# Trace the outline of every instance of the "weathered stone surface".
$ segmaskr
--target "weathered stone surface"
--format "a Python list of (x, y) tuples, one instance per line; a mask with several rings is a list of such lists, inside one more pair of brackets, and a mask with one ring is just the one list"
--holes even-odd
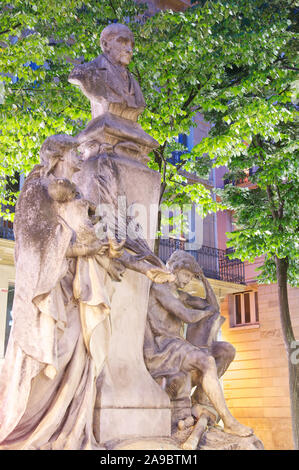
[[(150, 285), (149, 281), (140, 274), (127, 270), (123, 277), (121, 283), (116, 284), (111, 306), (111, 312), (112, 334), (108, 359), (100, 385), (96, 404), (97, 416), (95, 426), (100, 443), (118, 437), (143, 436), (156, 436), (159, 428), (159, 436), (170, 436), (170, 404), (168, 396), (151, 377), (145, 366), (143, 356), (143, 342), (148, 306), (148, 298)], [(127, 159), (116, 159), (117, 176), (126, 190), (126, 200), (129, 207), (132, 202), (146, 208), (146, 213), (149, 213), (151, 204), (156, 211), (160, 187), (160, 182), (157, 174), (146, 168)], [(151, 248), (153, 243), (148, 234), (148, 243)], [(88, 184), (89, 190), (92, 194), (92, 185)], [(83, 179), (90, 182), (91, 178)], [(144, 226), (144, 220), (139, 222)], [(155, 214), (152, 219), (157, 220)]]
[(157, 142), (143, 130), (137, 122), (138, 115), (144, 110), (145, 103), (140, 86), (126, 67), (132, 58), (134, 42), (133, 35), (127, 26), (119, 24), (111, 24), (102, 31), (101, 38), (101, 46), (104, 53), (90, 62), (79, 65), (74, 68), (69, 77), (70, 82), (79, 86), (81, 90), (91, 102), (92, 120), (87, 126), (77, 137), (79, 143), (95, 140), (102, 144), (109, 144), (113, 153), (146, 163), (149, 159), (147, 155), (154, 148), (158, 146)]
[[(16, 240), (16, 285), (13, 309), (13, 324), (4, 364), (1, 371), (0, 388), (1, 409), (0, 414), (0, 435), (1, 449), (83, 449), (97, 446), (92, 437), (93, 404), (96, 396), (95, 380), (103, 365), (106, 355), (106, 342), (99, 342), (95, 357), (86, 338), (80, 317), (80, 305), (84, 300), (88, 306), (89, 299), (73, 298), (73, 283), (76, 270), (76, 259), (83, 255), (91, 255), (99, 252), (103, 244), (97, 238), (92, 224), (88, 216), (89, 202), (78, 196), (70, 180), (80, 161), (69, 144), (69, 136), (52, 136), (43, 145), (41, 155), (43, 164), (36, 166), (25, 182), (17, 205), (15, 230)], [(96, 317), (91, 334), (99, 327), (105, 337), (110, 334), (106, 319), (110, 309), (108, 296), (96, 302)]]
[(172, 439), (168, 439), (161, 437), (162, 438), (157, 437), (157, 438), (130, 439), (128, 440), (112, 441), (107, 443), (106, 446), (108, 450), (180, 450), (180, 446)]
[[(105, 53), (91, 63), (78, 66), (71, 74), (70, 80), (78, 84), (91, 101), (93, 120), (79, 136), (52, 136), (44, 143), (41, 153), (42, 164), (36, 167), (25, 183), (16, 213), (17, 267), (16, 294), (14, 306), (14, 325), (1, 380), (1, 397), (3, 402), (0, 440), (5, 448), (60, 449), (102, 448), (93, 436), (103, 441), (120, 436), (155, 436), (158, 428), (164, 436), (170, 435), (170, 411), (169, 398), (148, 373), (143, 360), (143, 343), (149, 286), (149, 282), (141, 273), (158, 282), (165, 282), (166, 267), (152, 252), (150, 239), (140, 213), (139, 218), (128, 212), (131, 204), (142, 204), (147, 215), (152, 203), (155, 211), (152, 215), (156, 221), (159, 195), (159, 176), (142, 163), (156, 142), (144, 132), (136, 121), (145, 104), (139, 85), (125, 67), (132, 57), (133, 35), (125, 25), (111, 25), (102, 32), (101, 41)], [(75, 149), (79, 146), (85, 160), (82, 171), (78, 172), (80, 159)], [(105, 205), (109, 216), (104, 225), (103, 216), (95, 213)], [(75, 184), (71, 182), (76, 171)]]
[(250, 436), (246, 437), (241, 437), (232, 435), (225, 432), (217, 428), (211, 428), (206, 431), (201, 440), (198, 447), (199, 450), (263, 450), (264, 448), (262, 443), (254, 434)]
[(109, 112), (133, 121), (137, 121), (138, 116), (143, 110), (145, 106), (145, 102), (139, 85), (132, 75), (125, 67), (130, 63), (133, 53), (134, 39), (132, 34), (127, 26), (120, 24), (112, 24), (104, 29), (101, 35), (101, 46), (104, 53), (92, 61), (75, 67), (69, 77), (69, 81), (74, 84), (79, 85), (83, 93), (90, 99), (93, 118)]
[[(102, 32), (101, 43), (104, 54), (90, 63), (76, 67), (70, 76), (70, 81), (79, 85), (84, 94), (90, 99), (93, 119), (77, 137), (77, 141), (80, 146), (93, 142), (98, 145), (93, 155), (88, 151), (81, 171), (76, 176), (75, 180), (84, 196), (98, 207), (109, 206), (104, 217), (101, 212), (101, 224), (105, 218), (108, 233), (113, 232), (119, 240), (125, 239), (125, 248), (138, 255), (142, 259), (161, 267), (161, 262), (152, 252), (155, 227), (150, 227), (150, 221), (156, 221), (160, 190), (160, 176), (144, 165), (148, 152), (157, 146), (157, 142), (144, 132), (136, 121), (145, 104), (138, 84), (126, 68), (132, 57), (133, 39), (132, 34), (128, 28), (122, 25), (111, 25)], [(144, 365), (143, 352), (143, 343), (150, 283), (138, 273), (127, 270), (122, 276), (122, 282), (114, 286), (111, 308), (111, 324), (112, 332), (106, 366), (98, 382), (98, 393), (95, 408), (95, 419), (94, 426), (96, 437), (101, 443), (114, 438), (136, 436), (156, 436), (158, 428), (160, 436), (170, 436), (170, 403), (167, 395), (152, 378)], [(134, 215), (134, 206), (138, 209)]]
[(130, 120), (114, 114), (107, 112), (91, 120), (84, 130), (79, 133), (76, 139), (79, 144), (95, 141), (101, 144), (110, 144), (111, 152), (119, 156), (124, 156), (138, 161), (142, 163), (149, 161), (148, 153), (159, 145), (158, 143), (142, 129), (139, 123)]
[[(197, 447), (197, 450), (245, 450), (264, 450), (263, 444), (254, 434), (246, 437), (241, 437), (227, 433), (219, 426), (210, 426), (204, 433)], [(181, 447), (191, 434), (193, 427), (182, 431), (176, 430), (172, 435), (173, 442), (176, 442), (177, 446)]]
[[(196, 424), (191, 416), (191, 377), (198, 389), (200, 385), (221, 417), (227, 431), (247, 437), (251, 430), (237, 422), (227, 409), (217, 375), (222, 376), (231, 359), (230, 351), (214, 339), (221, 322), (216, 297), (194, 258), (186, 253), (175, 253), (168, 263), (169, 271), (153, 251), (154, 236), (160, 193), (160, 175), (146, 166), (148, 152), (157, 146), (157, 142), (143, 131), (137, 120), (145, 105), (140, 87), (126, 67), (131, 60), (134, 42), (132, 32), (125, 25), (111, 24), (101, 34), (102, 55), (89, 63), (76, 66), (68, 80), (78, 85), (91, 102), (92, 120), (78, 136), (53, 136), (47, 139), (41, 148), (41, 165), (37, 165), (27, 179), (18, 202), (16, 214), (16, 291), (13, 313), (14, 322), (0, 382), (0, 398), (3, 404), (0, 416), (0, 447), (7, 449), (178, 449), (182, 444), (182, 436), (192, 433), (195, 448), (199, 439), (201, 448), (228, 446), (232, 448), (245, 448), (257, 446), (255, 438), (222, 437), (215, 428), (201, 436), (208, 422), (215, 421), (215, 415), (198, 406), (193, 408)], [(206, 299), (190, 296), (181, 290), (194, 275), (200, 277), (206, 292)], [(189, 342), (180, 337), (182, 322), (189, 323), (201, 322), (195, 329), (189, 328)], [(174, 425), (181, 418), (183, 432), (171, 435), (171, 411)], [(145, 321), (149, 313), (148, 329)], [(152, 284), (149, 304), (150, 280)]]

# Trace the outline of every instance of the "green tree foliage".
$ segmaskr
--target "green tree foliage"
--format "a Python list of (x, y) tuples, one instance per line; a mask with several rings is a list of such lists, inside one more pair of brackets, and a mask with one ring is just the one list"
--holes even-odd
[[(293, 135), (287, 133), (294, 118), (294, 106), (290, 103), (294, 93), (293, 85), (296, 77), (294, 30), (289, 12), (293, 1), (238, 0), (194, 1), (194, 5), (183, 12), (162, 11), (150, 18), (145, 14), (146, 6), (123, 0), (92, 0), (88, 1), (60, 0), (50, 4), (46, 1), (13, 0), (1, 6), (0, 63), (4, 85), (4, 97), (1, 105), (0, 166), (1, 176), (13, 175), (17, 172), (27, 173), (38, 160), (40, 146), (46, 137), (55, 133), (77, 134), (91, 117), (89, 103), (78, 88), (69, 84), (67, 79), (75, 61), (88, 61), (100, 53), (99, 40), (101, 30), (111, 21), (128, 22), (136, 37), (135, 54), (130, 68), (140, 83), (148, 105), (139, 122), (157, 140), (161, 146), (153, 153), (150, 166), (161, 172), (161, 200), (169, 204), (186, 204), (195, 203), (202, 208), (202, 213), (216, 209), (217, 205), (210, 195), (210, 191), (198, 182), (187, 185), (189, 172), (205, 178), (212, 167), (206, 153), (219, 164), (228, 164), (232, 170), (259, 165), (258, 178), (264, 182), (263, 192), (274, 176), (295, 174), (296, 168)], [(176, 142), (176, 137), (183, 132), (188, 134), (197, 112), (201, 112), (214, 125), (209, 137), (189, 152), (183, 145)], [(174, 150), (185, 151), (178, 166), (174, 166), (168, 161)], [(247, 256), (254, 257), (262, 244), (265, 249), (268, 244), (251, 242), (252, 250), (247, 249)], [(2, 190), (2, 203), (9, 199)], [(286, 186), (282, 186), (279, 193), (283, 197)], [(270, 230), (260, 230), (264, 237)], [(234, 241), (243, 236), (235, 233)], [(285, 246), (294, 246), (290, 239)], [(35, 63), (38, 67), (31, 68), (29, 63)], [(274, 160), (271, 148), (276, 148)], [(235, 194), (239, 189), (229, 189)], [(267, 161), (260, 165), (262, 157)], [(245, 197), (252, 198), (251, 192)]]
[[(255, 40), (261, 43), (259, 54), (252, 57), (251, 51), (244, 47), (243, 63), (233, 64), (224, 71), (221, 83), (215, 85), (202, 104), (202, 111), (206, 119), (214, 123), (208, 138), (201, 142), (194, 151), (208, 152), (216, 166), (227, 165), (230, 173), (225, 177), (235, 184), (227, 184), (222, 194), (225, 204), (235, 212), (236, 230), (230, 235), (231, 243), (236, 249), (236, 254), (242, 258), (253, 261), (256, 257), (266, 255), (266, 260), (261, 278), (262, 281), (275, 282), (276, 276), (273, 261), (276, 255), (279, 259), (289, 257), (288, 281), (294, 285), (298, 284), (298, 189), (298, 137), (296, 122), (298, 116), (296, 90), (298, 71), (296, 64), (297, 35), (295, 22), (296, 10), (292, 8), (292, 2), (273, 2), (269, 3), (265, 2), (248, 2), (247, 18), (244, 9), (240, 25), (249, 25), (252, 17), (258, 22), (259, 11), (268, 19), (269, 29), (265, 29), (262, 35), (257, 35)], [(235, 183), (244, 181), (246, 170), (252, 169), (249, 185)], [(246, 26), (244, 31), (240, 26), (240, 34), (246, 42)]]
[[(199, 147), (190, 152), (175, 140), (180, 133), (187, 133), (194, 124), (193, 118), (198, 111), (206, 111), (210, 105), (224, 111), (229, 94), (221, 98), (215, 91), (226, 83), (228, 71), (235, 67), (247, 66), (246, 75), (249, 82), (256, 63), (264, 64), (276, 56), (276, 48), (281, 45), (281, 30), (285, 27), (284, 19), (276, 15), (271, 27), (268, 9), (256, 11), (256, 5), (263, 5), (261, 1), (213, 1), (199, 2), (184, 12), (163, 11), (151, 17), (144, 15), (146, 6), (123, 0), (84, 1), (60, 0), (50, 5), (46, 0), (35, 2), (25, 0), (14, 0), (2, 6), (0, 40), (1, 51), (0, 68), (5, 74), (4, 101), (1, 107), (0, 170), (3, 176), (8, 174), (12, 176), (16, 171), (27, 173), (38, 160), (40, 146), (47, 136), (62, 132), (74, 135), (91, 118), (89, 103), (78, 89), (68, 83), (67, 78), (75, 60), (88, 61), (100, 53), (99, 40), (101, 31), (110, 21), (129, 22), (135, 34), (136, 42), (135, 54), (130, 68), (140, 83), (147, 102), (147, 108), (140, 120), (142, 126), (159, 142), (160, 146), (153, 154), (150, 166), (161, 172), (161, 198), (167, 204), (197, 204), (203, 214), (220, 207), (210, 196), (210, 191), (198, 182), (188, 184), (187, 171), (204, 178), (208, 175), (211, 165)], [(174, 149), (186, 152), (177, 168), (168, 161)], [(39, 66), (33, 69), (28, 65), (33, 62)], [(11, 76), (19, 78), (15, 83), (11, 81)], [(257, 71), (264, 70), (263, 64)]]
[[(167, 161), (173, 149), (182, 150), (182, 145), (175, 143), (174, 138), (180, 133), (189, 131), (193, 115), (188, 108), (188, 99), (194, 85), (188, 86), (188, 78), (178, 87), (181, 78), (188, 67), (188, 53), (182, 56), (170, 39), (176, 40), (176, 30), (185, 25), (176, 43), (183, 50), (188, 19), (170, 12), (158, 15), (156, 19), (147, 22), (144, 14), (146, 7), (130, 1), (119, 0), (107, 1), (84, 1), (60, 0), (50, 5), (46, 0), (37, 2), (14, 0), (1, 7), (0, 46), (1, 50), (0, 67), (4, 84), (4, 97), (0, 109), (1, 121), (0, 152), (0, 172), (2, 177), (20, 172), (27, 174), (38, 161), (41, 144), (50, 135), (57, 133), (76, 134), (91, 118), (89, 102), (77, 88), (68, 83), (68, 76), (76, 61), (89, 61), (101, 52), (99, 44), (100, 33), (105, 26), (113, 21), (128, 22), (136, 37), (136, 48), (131, 70), (140, 82), (147, 101), (148, 108), (140, 122), (161, 144), (153, 159), (151, 166), (161, 171), (161, 197), (167, 187), (169, 197), (182, 204), (195, 202), (201, 204), (205, 212), (217, 208), (208, 190), (199, 183), (186, 187), (187, 178)], [(185, 164), (202, 176), (206, 176), (210, 167), (206, 158), (197, 163), (195, 156), (189, 156)], [(13, 200), (11, 193), (4, 189), (6, 179), (2, 178), (2, 203)], [(167, 26), (169, 19), (171, 32), (167, 35)], [(185, 66), (179, 66), (181, 59)], [(29, 67), (33, 62), (37, 67)], [(188, 69), (189, 78), (192, 71)]]
[(124, 22), (126, 17), (134, 17), (141, 11), (132, 0), (117, 2), (117, 9), (108, 1), (99, 1), (85, 2), (74, 0), (59, 0), (51, 3), (46, 0), (33, 1), (21, 0), (13, 0), (0, 5), (1, 24), (0, 35), (0, 69), (4, 85), (2, 89), (2, 104), (0, 104), (1, 129), (0, 142), (0, 171), (2, 178), (1, 202), (5, 203), (13, 195), (4, 188), (6, 174), (12, 176), (17, 172), (27, 174), (39, 160), (39, 150), (44, 140), (50, 135), (57, 133), (75, 134), (91, 119), (89, 103), (78, 89), (68, 83), (68, 76), (75, 62), (81, 59), (87, 61), (93, 59), (99, 52), (99, 40), (101, 29), (117, 17)]
[[(89, 61), (100, 53), (99, 40), (101, 31), (110, 21), (129, 22), (136, 39), (135, 54), (130, 68), (140, 82), (148, 107), (140, 119), (141, 125), (161, 144), (153, 154), (150, 166), (161, 172), (161, 200), (169, 204), (198, 204), (203, 214), (220, 207), (210, 196), (210, 191), (198, 182), (188, 184), (188, 171), (206, 178), (212, 164), (204, 155), (222, 147), (222, 154), (217, 153), (217, 158), (223, 157), (223, 162), (245, 133), (238, 125), (222, 121), (229, 129), (218, 145), (218, 139), (208, 140), (206, 153), (200, 145), (190, 152), (175, 140), (178, 135), (189, 131), (194, 124), (193, 119), (198, 110), (210, 118), (209, 110), (215, 110), (232, 120), (231, 98), (236, 97), (242, 110), (238, 123), (243, 122), (243, 117), (252, 114), (257, 104), (254, 100), (248, 100), (244, 90), (264, 82), (268, 65), (277, 59), (277, 52), (289, 38), (287, 31), (288, 23), (287, 15), (276, 12), (263, 1), (228, 0), (202, 1), (183, 12), (163, 11), (151, 17), (144, 15), (146, 7), (131, 1), (117, 0), (87, 1), (59, 0), (51, 5), (46, 1), (14, 0), (1, 7), (1, 50), (0, 68), (5, 74), (4, 102), (1, 106), (0, 169), (2, 176), (22, 171), (26, 174), (38, 160), (40, 146), (48, 135), (61, 132), (75, 134), (91, 118), (89, 103), (78, 89), (68, 83), (67, 78), (75, 60)], [(171, 165), (169, 158), (174, 150), (185, 151), (178, 166)], [(252, 129), (247, 128), (246, 136), (249, 141)], [(235, 83), (236, 70), (242, 72)], [(38, 68), (32, 69), (29, 62), (37, 64)], [(18, 77), (18, 81), (12, 83), (11, 76)], [(263, 113), (267, 113), (258, 107), (256, 112)], [(284, 81), (283, 70), (279, 82)]]
[(214, 123), (209, 137), (200, 143), (196, 150), (209, 153), (215, 165), (226, 165), (229, 169), (224, 190), (220, 192), (224, 203), (234, 211), (236, 230), (229, 234), (229, 245), (235, 248), (234, 256), (253, 262), (256, 257), (265, 257), (259, 278), (260, 282), (278, 282), (278, 298), (283, 336), (288, 359), (294, 445), (299, 448), (299, 365), (292, 360), (294, 348), (296, 341), (290, 315), (288, 297), (288, 284), (295, 286), (299, 284), (298, 266), (299, 226), (298, 134), (297, 125), (298, 111), (296, 89), (299, 68), (296, 62), (298, 39), (295, 20), (298, 12), (291, 1), (248, 2), (248, 9), (238, 13), (240, 41), (235, 40), (237, 48), (253, 27), (251, 21), (253, 17), (259, 26), (259, 14), (268, 20), (269, 26), (256, 35), (257, 28), (252, 33), (252, 42), (260, 43), (260, 50), (253, 54), (251, 47), (243, 46), (243, 61), (233, 63), (224, 72), (222, 81), (213, 88), (202, 104), (202, 111), (206, 119)]
[[(228, 165), (231, 179), (244, 179), (244, 170), (254, 167), (255, 173), (251, 178), (252, 188), (228, 184), (222, 196), (224, 203), (235, 211), (237, 229), (231, 236), (232, 245), (240, 258), (253, 260), (257, 256), (266, 255), (262, 280), (278, 281), (281, 293), (280, 300), (282, 323), (288, 354), (293, 336), (284, 295), (287, 281), (295, 284), (298, 235), (298, 166), (295, 132), (296, 103), (295, 88), (298, 70), (295, 62), (296, 52), (295, 0), (192, 0), (192, 6), (183, 12), (162, 11), (149, 18), (146, 7), (131, 0), (65, 0), (47, 1), (13, 0), (1, 3), (0, 49), (0, 68), (4, 85), (4, 94), (0, 108), (1, 127), (0, 144), (0, 175), (13, 177), (16, 172), (27, 174), (38, 160), (41, 144), (47, 136), (57, 133), (76, 134), (91, 119), (89, 103), (78, 89), (68, 83), (67, 78), (75, 61), (89, 61), (100, 53), (99, 39), (102, 29), (111, 21), (128, 22), (135, 35), (136, 45), (130, 69), (140, 83), (147, 102), (147, 108), (140, 119), (141, 126), (159, 142), (159, 147), (152, 155), (150, 166), (161, 173), (161, 199), (169, 204), (197, 203), (203, 214), (218, 207), (209, 190), (198, 182), (188, 184), (188, 172), (206, 178), (212, 165)], [(178, 134), (189, 133), (196, 112), (201, 112), (213, 126), (209, 136), (190, 151), (175, 141)], [(185, 151), (178, 166), (172, 165), (168, 159), (175, 150)], [(293, 373), (291, 380), (291, 397), (295, 397), (296, 377)], [(2, 190), (2, 202), (8, 201), (7, 194)], [(30, 68), (30, 62), (37, 64), (38, 68)]]

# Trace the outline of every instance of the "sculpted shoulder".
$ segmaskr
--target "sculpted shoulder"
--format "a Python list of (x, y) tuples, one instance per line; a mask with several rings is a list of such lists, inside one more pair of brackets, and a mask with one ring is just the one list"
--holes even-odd
[(153, 282), (151, 288), (151, 292), (152, 296), (158, 299), (162, 296), (165, 297), (165, 296), (169, 297), (169, 296), (173, 295), (167, 282), (162, 284)]
[(82, 88), (83, 93), (90, 97), (95, 94), (105, 95), (105, 85), (108, 81), (107, 74), (107, 70), (105, 58), (102, 56), (100, 56), (93, 60), (93, 61), (81, 64), (74, 67), (69, 76), (68, 81), (73, 84), (78, 85)]

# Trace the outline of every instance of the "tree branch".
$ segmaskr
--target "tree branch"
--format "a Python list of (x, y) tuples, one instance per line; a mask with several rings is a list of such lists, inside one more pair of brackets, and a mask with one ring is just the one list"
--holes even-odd
[(273, 193), (272, 189), (270, 185), (267, 185), (266, 192), (267, 192), (268, 200), (270, 204), (271, 211), (273, 219), (275, 220), (279, 219), (278, 212), (275, 206), (274, 200), (273, 197)]
[(196, 87), (196, 89), (193, 88), (190, 93), (189, 96), (185, 102), (183, 103), (182, 108), (184, 110), (189, 106), (197, 95), (201, 88), (201, 84), (198, 84)]
[(278, 185), (275, 185), (275, 186), (277, 193), (279, 201), (278, 215), (279, 219), (282, 219), (283, 215), (284, 204), (284, 200), (281, 198), (281, 194)]
[(110, 6), (114, 13), (117, 19), (118, 19), (117, 13), (112, 1), (113, 0), (109, 0), (109, 2)]
[(295, 71), (299, 71), (299, 68), (294, 67), (290, 66), (285, 66), (281, 68)]
[(22, 24), (20, 23), (15, 24), (17, 25), (12, 26), (9, 28), (0, 32), (0, 36), (1, 35), (5, 34), (21, 26)]

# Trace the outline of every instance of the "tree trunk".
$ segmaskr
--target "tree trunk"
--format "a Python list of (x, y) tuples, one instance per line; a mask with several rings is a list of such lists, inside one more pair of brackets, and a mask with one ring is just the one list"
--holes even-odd
[[(166, 187), (165, 174), (164, 174), (163, 179), (164, 180), (160, 187), (159, 206), (158, 215), (157, 226), (157, 230), (160, 234), (161, 228), (162, 214), (161, 209), (161, 205), (163, 198), (164, 193), (166, 189)], [(155, 239), (155, 243), (154, 250), (155, 255), (159, 257), (160, 239), (160, 235)], [(166, 169), (165, 162), (164, 165), (164, 173), (165, 173)]]
[[(160, 240), (160, 236), (157, 236), (155, 239), (154, 251), (155, 255), (159, 257)], [(157, 231), (160, 232), (161, 226), (161, 217), (162, 219), (161, 209), (159, 208), (158, 214), (157, 227)]]
[(299, 450), (299, 362), (295, 360), (294, 348), (295, 339), (292, 327), (289, 308), (287, 285), (288, 258), (280, 259), (276, 257), (276, 266), (278, 289), (279, 303), (281, 323), (282, 331), (288, 360), (290, 399), (291, 403), (292, 425), (294, 445), (295, 449)]

